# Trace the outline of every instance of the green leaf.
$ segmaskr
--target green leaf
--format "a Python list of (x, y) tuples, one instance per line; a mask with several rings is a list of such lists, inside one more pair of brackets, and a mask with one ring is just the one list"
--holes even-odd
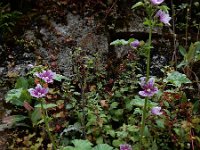
[(65, 146), (67, 147), (62, 147), (61, 150), (77, 150), (71, 146)]
[(144, 6), (144, 3), (142, 2), (138, 2), (132, 6), (131, 9), (134, 9), (138, 7)]
[[(135, 96), (135, 97), (130, 103), (130, 105), (139, 107), (143, 107), (144, 105), (145, 99), (140, 98), (139, 96)], [(153, 102), (149, 100), (148, 101), (148, 105), (151, 107), (157, 106), (157, 103)]]
[(194, 59), (195, 62), (200, 60), (200, 41), (194, 43), (195, 47), (195, 61)]
[(103, 137), (101, 136), (97, 138), (96, 139), (96, 143), (98, 144), (102, 144), (103, 142)]
[(120, 39), (118, 39), (110, 43), (110, 45), (116, 45), (114, 46), (123, 45), (127, 45), (129, 42), (123, 39), (118, 40)]
[[(49, 104), (43, 104), (44, 109), (53, 108), (57, 106), (58, 105), (51, 103), (47, 103)], [(37, 104), (33, 107), (37, 108), (41, 108), (41, 104)]]
[(35, 108), (33, 112), (31, 114), (31, 120), (33, 124), (33, 125), (37, 125), (38, 122), (41, 118), (41, 113), (40, 108)]
[(168, 12), (169, 9), (170, 11), (170, 8), (165, 5), (161, 5), (159, 8), (164, 11), (167, 12)]
[(134, 132), (138, 133), (139, 129), (139, 127), (135, 125), (127, 125), (127, 130), (131, 132)]
[(159, 128), (165, 128), (164, 124), (164, 120), (162, 119), (158, 119), (160, 120), (156, 120), (156, 123)]
[(128, 43), (130, 43), (134, 41), (136, 39), (132, 38), (129, 38)]
[(120, 91), (115, 91), (114, 96), (117, 97), (122, 97), (122, 95)]
[(23, 102), (20, 98), (21, 94), (23, 90), (22, 88), (18, 89), (13, 89), (9, 91), (8, 92), (5, 97), (5, 99), (6, 103), (10, 102), (11, 103), (18, 106), (23, 106)]
[(117, 117), (121, 117), (123, 115), (123, 111), (125, 110), (121, 109), (117, 109), (116, 111), (115, 109), (115, 114)]
[(114, 149), (110, 146), (106, 144), (99, 144), (93, 148), (91, 149), (94, 150), (112, 150)]
[(117, 140), (113, 140), (112, 144), (114, 147), (118, 147), (123, 143), (124, 143), (122, 140), (118, 139)]
[(196, 100), (196, 102), (194, 102), (193, 107), (193, 111), (195, 114), (198, 113), (200, 107), (200, 103), (199, 100)]
[(186, 56), (186, 58), (185, 58), (188, 63), (190, 63), (194, 61), (195, 51), (196, 53), (195, 48), (195, 46), (192, 42), (189, 48), (189, 50)]
[(187, 66), (189, 64), (187, 62), (183, 61), (178, 65), (177, 64), (177, 68), (181, 68), (183, 66)]
[(71, 142), (74, 144), (75, 148), (75, 150), (91, 150), (92, 148), (92, 146), (93, 144), (87, 140), (76, 139)]
[(58, 81), (67, 80), (68, 80), (68, 78), (62, 75), (58, 74), (56, 74), (54, 80)]
[(180, 88), (182, 84), (191, 83), (191, 81), (187, 78), (185, 74), (179, 73), (178, 71), (175, 71), (168, 73), (168, 77), (162, 81), (166, 82), (164, 83), (171, 83), (176, 87)]
[(23, 78), (25, 77), (22, 77), (18, 78), (15, 84), (15, 88), (17, 89), (22, 88), (27, 89), (28, 87), (28, 83), (27, 79)]
[(73, 92), (73, 94), (77, 96), (81, 95), (81, 93), (77, 92)]
[(153, 21), (146, 18), (145, 17), (145, 21), (142, 23), (147, 26), (151, 26), (153, 23)]
[(184, 56), (187, 54), (186, 50), (183, 46), (179, 46), (179, 51), (183, 57)]
[(13, 123), (16, 123), (24, 120), (28, 118), (27, 116), (19, 115), (13, 115)]

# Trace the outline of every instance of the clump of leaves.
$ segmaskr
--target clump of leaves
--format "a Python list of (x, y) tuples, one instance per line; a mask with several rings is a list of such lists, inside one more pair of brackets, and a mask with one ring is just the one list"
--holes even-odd
[(72, 142), (74, 146), (67, 146), (60, 149), (63, 150), (84, 150), (82, 149), (87, 150), (112, 150), (114, 149), (110, 146), (106, 144), (99, 144), (94, 147), (93, 146), (92, 148), (93, 144), (87, 140), (74, 139), (76, 140), (72, 140)]
[(17, 19), (18, 19), (21, 14), (20, 12), (16, 11), (10, 12), (6, 10), (10, 9), (8, 7), (8, 5), (3, 6), (0, 2), (0, 26), (1, 34), (6, 35), (6, 33), (11, 32), (12, 32), (12, 28), (13, 28), (15, 24)]

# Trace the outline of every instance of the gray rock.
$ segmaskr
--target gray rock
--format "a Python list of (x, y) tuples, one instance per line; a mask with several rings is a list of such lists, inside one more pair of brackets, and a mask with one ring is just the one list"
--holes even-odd
[(58, 66), (61, 71), (62, 72), (64, 73), (62, 74), (68, 77), (70, 77), (72, 74), (72, 60), (71, 53), (71, 49), (66, 47), (65, 49), (61, 50), (59, 54), (58, 55)]

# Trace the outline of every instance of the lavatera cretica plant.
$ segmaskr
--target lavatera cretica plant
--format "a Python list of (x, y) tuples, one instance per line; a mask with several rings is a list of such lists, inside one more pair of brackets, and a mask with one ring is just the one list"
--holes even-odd
[[(147, 107), (148, 105), (148, 101), (153, 98), (155, 94), (157, 94), (159, 90), (157, 87), (155, 83), (155, 78), (151, 77), (150, 74), (150, 57), (152, 45), (152, 32), (155, 27), (160, 26), (167, 25), (165, 26), (170, 26), (170, 22), (171, 18), (168, 11), (170, 9), (165, 5), (163, 5), (164, 1), (165, 0), (145, 0), (139, 2), (132, 6), (132, 9), (135, 9), (139, 7), (143, 7), (144, 8), (146, 13), (146, 17), (143, 24), (147, 27), (149, 32), (149, 36), (147, 42), (144, 44), (139, 44), (142, 43), (138, 39), (134, 39), (132, 38), (127, 41), (123, 39), (119, 40), (119, 39), (111, 43), (110, 45), (125, 45), (129, 44), (133, 50), (142, 50), (146, 51), (144, 53), (146, 57), (146, 76), (140, 78), (140, 82), (139, 83), (142, 89), (138, 94), (145, 99), (143, 107), (141, 124), (140, 131), (140, 141), (142, 146), (142, 142), (144, 138), (145, 140), (145, 135), (144, 133), (145, 129), (146, 119), (149, 108)], [(156, 106), (151, 108), (150, 114), (159, 116), (163, 114), (163, 113), (160, 106)]]
[[(139, 95), (143, 97), (145, 97), (145, 99), (142, 116), (141, 125), (141, 130), (140, 141), (142, 145), (142, 142), (143, 138), (145, 138), (144, 132), (145, 128), (145, 125), (148, 108), (147, 107), (148, 99), (152, 98), (158, 91), (158, 88), (154, 85), (155, 83), (155, 79), (151, 77), (150, 76), (150, 57), (152, 45), (152, 32), (154, 27), (159, 26), (163, 24), (168, 26), (170, 25), (169, 20), (170, 22), (171, 18), (169, 15), (168, 10), (169, 9), (167, 6), (163, 5), (164, 0), (153, 0), (147, 1), (149, 0), (144, 0), (144, 2), (139, 2), (132, 6), (132, 9), (136, 9), (137, 7), (142, 6), (145, 8), (147, 17), (145, 18), (144, 25), (146, 25), (148, 27), (149, 31), (149, 37), (146, 46), (146, 55), (147, 59), (146, 66), (146, 77), (144, 77), (140, 78), (141, 82), (140, 81), (140, 85), (143, 90), (144, 91), (139, 91)], [(151, 113), (154, 115), (160, 115), (162, 114), (161, 109), (161, 107), (157, 106), (158, 107), (154, 107), (151, 109)]]
[[(52, 71), (43, 66), (35, 66), (30, 64), (26, 67), (28, 67), (29, 71), (24, 77), (19, 77), (15, 85), (15, 88), (8, 91), (5, 97), (5, 101), (10, 103), (18, 107), (24, 107), (28, 112), (28, 116), (22, 116), (24, 115), (18, 116), (13, 116), (17, 119), (22, 121), (29, 118), (32, 122), (33, 127), (34, 126), (44, 122), (45, 126), (45, 129), (50, 140), (53, 149), (57, 149), (58, 148), (57, 143), (54, 137), (51, 132), (50, 126), (49, 124), (51, 119), (48, 115), (47, 109), (50, 108), (56, 107), (57, 105), (53, 103), (46, 102), (49, 91), (50, 91), (49, 84), (53, 84), (54, 80), (58, 81), (58, 82), (62, 80), (66, 80), (67, 78)], [(25, 121), (23, 124), (27, 125), (26, 124)]]
[(53, 83), (53, 81), (56, 75), (56, 73), (50, 70), (44, 70), (41, 72), (36, 72), (34, 75), (38, 77), (38, 78), (42, 80), (38, 82), (44, 82), (43, 86), (47, 86), (47, 87), (42, 87), (42, 85), (40, 84), (36, 84), (38, 85), (34, 88), (27, 89), (29, 90), (30, 95), (37, 99), (40, 102), (41, 106), (42, 116), (45, 124), (48, 135), (53, 145), (53, 149), (57, 150), (57, 146), (54, 138), (52, 134), (51, 133), (49, 123), (49, 119), (48, 115), (47, 108), (43, 107), (45, 106), (45, 98), (49, 90), (48, 87), (47, 89), (48, 85), (48, 83)]

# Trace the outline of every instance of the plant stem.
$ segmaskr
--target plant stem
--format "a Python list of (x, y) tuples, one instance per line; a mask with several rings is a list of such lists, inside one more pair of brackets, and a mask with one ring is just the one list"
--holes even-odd
[(86, 125), (85, 121), (86, 123), (85, 119), (86, 121), (86, 107), (87, 103), (86, 105), (87, 102), (85, 97), (85, 93), (86, 81), (86, 76), (83, 76), (83, 82), (81, 86), (81, 93), (82, 107), (82, 114), (83, 112), (82, 120), (83, 132), (82, 133), (84, 138), (86, 138), (86, 126), (84, 125)]
[(172, 28), (173, 34), (172, 32), (173, 36), (173, 46), (174, 50), (172, 58), (172, 63), (173, 61), (175, 65), (175, 69), (177, 65), (177, 50), (176, 41), (176, 37), (175, 22), (175, 14), (176, 16), (175, 11), (175, 7), (173, 1), (174, 0), (171, 0), (171, 4), (172, 14)]
[(185, 34), (186, 38), (185, 36), (186, 39), (185, 44), (186, 48), (188, 45), (188, 32), (189, 22), (191, 19), (191, 10), (192, 4), (192, 0), (190, 0), (190, 2), (188, 8), (186, 9), (187, 13), (186, 16), (186, 25)]
[[(153, 25), (150, 26), (149, 37), (148, 42), (147, 57), (147, 64), (146, 77), (147, 81), (148, 81), (150, 74), (150, 59), (151, 47), (152, 33)], [(142, 121), (141, 131), (141, 141), (144, 136), (145, 121), (146, 117), (147, 105), (148, 99), (146, 96), (143, 110), (142, 119), (141, 123)]]
[(200, 27), (200, 22), (198, 26), (197, 37), (197, 42), (199, 39)]
[(149, 36), (148, 43), (147, 57), (147, 64), (146, 75), (148, 81), (150, 74), (150, 61), (151, 47), (152, 33), (153, 26), (150, 26)]
[(44, 107), (43, 100), (41, 100), (41, 107), (42, 113), (44, 120), (47, 131), (49, 137), (51, 142), (52, 142), (54, 150), (55, 149), (56, 150), (56, 145), (52, 135), (51, 134), (49, 125), (48, 120), (47, 108), (46, 110)]

